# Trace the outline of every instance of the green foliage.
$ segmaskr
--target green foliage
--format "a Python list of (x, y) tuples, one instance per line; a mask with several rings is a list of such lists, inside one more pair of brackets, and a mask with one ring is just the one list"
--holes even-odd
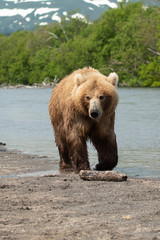
[[(139, 81), (131, 80), (139, 77), (138, 72), (140, 65), (148, 62), (149, 57), (153, 55), (148, 49), (157, 46), (158, 39), (156, 35), (157, 31), (158, 18), (158, 14), (156, 13), (150, 7), (145, 11), (140, 3), (136, 3), (123, 6), (123, 3), (120, 8), (110, 10), (109, 13), (105, 12), (102, 19), (95, 28), (95, 40), (97, 43), (98, 47), (96, 55), (98, 57), (100, 65), (98, 67), (100, 70), (103, 69), (103, 72), (108, 74), (109, 71), (113, 69), (115, 71), (119, 73), (121, 82), (130, 85), (134, 85), (133, 82), (136, 85), (139, 85)], [(108, 30), (111, 25), (110, 31)]]
[(141, 82), (141, 86), (147, 87), (150, 86), (155, 87), (159, 87), (160, 85), (160, 58), (156, 56), (151, 59), (149, 64), (144, 64), (142, 65), (140, 70), (139, 73), (140, 77), (142, 81)]
[(53, 23), (42, 27), (38, 27), (33, 31), (26, 31), (16, 32), (8, 36), (0, 34), (0, 84), (16, 84), (20, 83), (32, 85), (34, 83), (41, 83), (46, 79), (52, 82), (55, 77), (59, 79), (70, 73), (76, 69), (91, 66), (98, 69), (104, 74), (108, 75), (112, 71), (116, 71), (119, 75), (121, 85), (134, 86), (143, 86), (160, 87), (160, 13), (160, 8), (156, 5), (145, 8), (142, 4), (137, 2), (133, 3), (126, 3), (122, 2), (117, 9), (111, 9), (107, 11), (98, 19), (92, 23), (88, 23), (79, 19), (72, 19), (70, 16), (69, 20), (62, 19), (61, 23)]

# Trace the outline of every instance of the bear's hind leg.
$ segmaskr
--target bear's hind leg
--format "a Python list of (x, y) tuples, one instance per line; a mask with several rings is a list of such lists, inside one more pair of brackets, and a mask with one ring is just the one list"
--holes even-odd
[(62, 142), (58, 141), (57, 145), (58, 147), (60, 159), (59, 168), (60, 166), (60, 171), (73, 171), (72, 163), (69, 157), (69, 154), (68, 147), (65, 142), (65, 141)]
[(71, 161), (70, 162), (69, 158), (66, 153), (60, 153), (60, 152), (59, 150), (60, 159), (59, 168), (60, 166), (60, 171), (63, 171), (68, 172), (73, 171), (73, 169)]
[(72, 159), (72, 160), (74, 167), (74, 172), (79, 174), (80, 170), (90, 170), (90, 165), (88, 160), (88, 156), (87, 147), (85, 139), (81, 138), (82, 137), (78, 137), (74, 139), (71, 145), (70, 152)]
[(115, 133), (113, 136), (109, 136), (102, 139), (97, 139), (99, 138), (93, 139), (92, 140), (93, 144), (95, 147), (98, 153), (98, 157), (99, 163), (97, 164), (95, 169), (100, 171), (107, 170), (111, 170), (116, 166), (118, 162), (118, 159), (117, 146)]

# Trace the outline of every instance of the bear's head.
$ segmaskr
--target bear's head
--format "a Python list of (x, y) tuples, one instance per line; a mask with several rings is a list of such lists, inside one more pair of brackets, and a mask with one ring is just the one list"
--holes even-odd
[(98, 120), (99, 119), (103, 116), (112, 114), (115, 110), (116, 107), (118, 103), (118, 95), (116, 89), (116, 88), (118, 81), (118, 76), (116, 73), (112, 73), (107, 77), (103, 75), (98, 71), (96, 70), (92, 71), (92, 69), (89, 71), (85, 72), (75, 73), (74, 78), (74, 87), (72, 92), (72, 96), (75, 104), (76, 110), (77, 110), (82, 114), (89, 117), (94, 120)]

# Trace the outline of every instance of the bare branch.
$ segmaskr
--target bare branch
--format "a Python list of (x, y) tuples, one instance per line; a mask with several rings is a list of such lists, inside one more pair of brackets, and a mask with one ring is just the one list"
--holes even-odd
[(53, 36), (49, 37), (46, 41), (48, 41), (54, 37), (51, 37)]
[(67, 42), (68, 42), (68, 38), (66, 32), (63, 27), (61, 23), (60, 25), (60, 21), (59, 24), (62, 29)]
[(160, 56), (160, 52), (157, 52), (149, 48), (147, 48), (148, 50), (157, 55)]
[(51, 39), (51, 38), (55, 38), (59, 40), (60, 43), (62, 43), (61, 39), (56, 35), (55, 34), (51, 32), (45, 31), (47, 33), (51, 35), (53, 35), (46, 40), (47, 41)]

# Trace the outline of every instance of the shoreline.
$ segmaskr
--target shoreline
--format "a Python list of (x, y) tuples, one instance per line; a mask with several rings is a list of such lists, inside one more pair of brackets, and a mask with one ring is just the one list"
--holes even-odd
[(46, 85), (42, 85), (38, 84), (34, 85), (22, 85), (21, 84), (17, 85), (13, 86), (15, 85), (8, 85), (0, 86), (0, 88), (5, 89), (38, 89), (38, 88), (42, 89), (51, 88), (55, 87), (55, 84), (51, 85), (53, 84)]
[[(41, 84), (35, 83), (32, 85), (26, 85), (22, 84), (12, 85), (2, 84), (1, 83), (0, 88), (5, 89), (34, 89), (38, 88), (43, 89), (50, 88), (54, 88), (59, 82), (52, 82), (48, 83), (43, 83)], [(144, 86), (146, 87), (140, 86), (132, 86), (125, 84), (121, 83), (116, 87), (121, 88), (130, 88), (134, 89), (141, 88), (145, 89), (143, 88), (150, 89), (148, 88), (155, 89), (159, 89), (160, 87), (155, 87), (147, 86), (149, 87)]]
[(0, 156), (1, 170), (0, 177), (6, 176), (21, 176), (30, 175), (37, 176), (33, 173), (44, 172), (49, 172), (58, 173), (59, 171), (59, 167), (58, 160), (55, 160), (50, 157), (43, 155), (32, 154), (28, 153), (24, 153), (21, 151), (17, 150), (7, 149), (5, 145), (0, 145)]
[[(61, 174), (56, 174), (36, 176), (19, 176), (8, 178), (0, 178), (0, 209), (1, 213), (0, 228), (0, 239), (6, 239), (10, 240), (15, 239), (26, 240), (24, 239), (39, 240), (47, 239), (60, 240), (85, 240), (89, 238), (93, 240), (105, 240), (113, 239), (122, 240), (126, 239), (135, 240), (156, 240), (160, 239), (160, 206), (159, 202), (160, 196), (160, 178), (130, 178), (125, 182), (87, 181), (80, 179), (79, 175), (72, 173)], [(26, 173), (31, 172), (58, 169), (58, 162), (45, 156), (30, 155), (15, 151), (0, 151), (1, 175)]]
[(0, 87), (0, 88), (5, 89), (17, 89), (21, 88), (19, 89), (23, 88), (21, 89), (26, 88), (26, 89), (39, 88), (52, 88), (56, 86), (57, 82), (53, 81), (53, 82), (46, 83), (48, 82), (43, 81), (41, 84), (37, 83), (32, 84), (34, 85), (29, 85), (19, 84), (13, 85), (7, 84), (9, 85), (5, 84), (1, 84)]
[[(0, 155), (1, 169), (0, 178), (7, 177), (5, 178), (14, 177), (37, 176), (43, 176), (46, 174), (53, 174), (53, 175), (65, 174), (74, 173), (72, 172), (66, 172), (60, 171), (59, 166), (59, 159), (55, 159), (51, 156), (46, 155), (42, 155), (35, 153), (24, 152), (21, 150), (6, 147), (6, 143), (0, 142)], [(133, 176), (128, 174), (128, 178), (135, 179), (146, 179), (153, 180), (155, 179), (160, 180), (160, 176), (143, 176), (137, 175)], [(8, 163), (3, 161), (2, 160), (3, 156), (4, 157), (8, 159)], [(120, 170), (119, 170), (115, 168), (113, 171), (118, 171), (120, 174)], [(11, 157), (14, 161), (14, 167), (11, 160), (11, 159)], [(16, 162), (15, 160), (16, 157)], [(93, 170), (95, 169), (90, 169)]]

